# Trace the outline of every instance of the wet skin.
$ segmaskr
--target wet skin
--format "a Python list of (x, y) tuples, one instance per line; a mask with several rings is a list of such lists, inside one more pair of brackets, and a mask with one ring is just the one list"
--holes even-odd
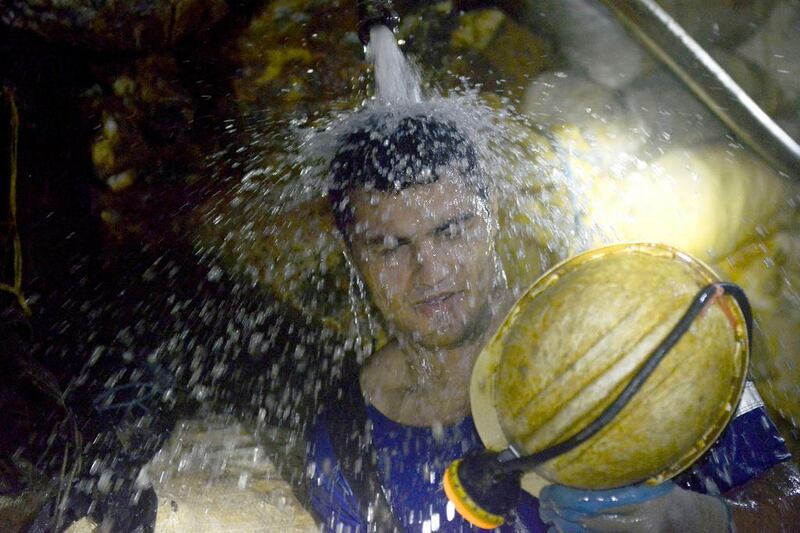
[(448, 172), (442, 179), (432, 184), (415, 186), (396, 193), (357, 191), (352, 196), (357, 223), (352, 239), (352, 250), (355, 263), (366, 284), (373, 302), (386, 320), (401, 333), (412, 337), (415, 342), (430, 348), (454, 346), (469, 338), (488, 316), (488, 299), (494, 276), (491, 224), (488, 202)]
[[(353, 261), (366, 285), (372, 301), (396, 338), (372, 357), (362, 371), (362, 387), (373, 404), (393, 420), (410, 425), (425, 426), (456, 421), (468, 414), (468, 385), (471, 368), (488, 332), (494, 328), (499, 309), (507, 310), (505, 299), (499, 304), (495, 301), (497, 265), (494, 249), (495, 216), (492, 202), (483, 197), (455, 173), (443, 169), (437, 182), (414, 186), (398, 192), (354, 191), (351, 196), (356, 222), (351, 231), (350, 245)], [(419, 366), (426, 367), (422, 376)]]

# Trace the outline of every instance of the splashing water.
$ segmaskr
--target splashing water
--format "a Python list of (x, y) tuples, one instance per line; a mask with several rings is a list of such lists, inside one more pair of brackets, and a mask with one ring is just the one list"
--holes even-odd
[[(586, 143), (560, 140), (534, 122), (536, 114), (526, 115), (507, 102), (490, 104), (477, 89), (452, 88), (446, 97), (433, 90), (423, 91), (419, 73), (398, 48), (394, 35), (385, 27), (374, 27), (367, 55), (374, 66), (375, 94), (356, 109), (319, 116), (300, 124), (290, 124), (291, 137), (280, 158), (271, 157), (269, 173), (274, 180), (268, 188), (260, 187), (258, 177), (265, 167), (260, 159), (252, 162), (252, 171), (239, 189), (244, 199), (254, 191), (256, 200), (243, 200), (242, 206), (252, 205), (252, 218), (276, 235), (287, 235), (314, 246), (274, 247), (271, 261), (254, 266), (245, 256), (249, 247), (256, 247), (266, 232), (250, 225), (245, 240), (235, 217), (223, 217), (239, 235), (239, 249), (226, 263), (241, 266), (251, 264), (250, 275), (291, 295), (307, 295), (295, 303), (308, 316), (338, 317), (326, 324), (343, 335), (345, 351), (374, 343), (379, 346), (389, 333), (381, 329), (381, 317), (374, 316), (361, 280), (351, 271), (333, 227), (316, 222), (317, 213), (309, 214), (308, 205), (321, 205), (326, 212), (330, 162), (345, 135), (368, 126), (391, 131), (403, 118), (420, 115), (455, 124), (476, 148), (481, 166), (498, 197), (501, 213), (497, 249), (512, 290), (518, 294), (551, 264), (583, 249), (622, 237), (632, 240), (642, 235), (655, 235), (655, 240), (670, 240), (650, 227), (632, 228), (640, 233), (615, 233), (632, 211), (641, 219), (638, 204), (654, 195), (636, 190), (638, 181), (648, 188), (653, 180), (664, 187), (657, 206), (646, 204), (648, 209), (658, 209), (679, 219), (688, 211), (667, 201), (680, 175), (675, 166), (697, 169), (695, 158), (673, 150), (679, 161), (659, 160), (665, 149), (660, 135), (647, 142), (652, 126), (618, 106), (604, 104), (602, 88), (578, 83), (569, 99), (561, 99), (561, 88), (577, 81), (575, 74), (558, 74), (549, 82), (555, 101), (544, 103), (580, 125)], [(600, 208), (589, 200), (594, 191), (584, 179), (600, 175), (614, 193), (602, 200), (610, 207)], [(326, 295), (326, 304), (318, 298), (331, 277), (348, 281)], [(586, 95), (588, 86), (599, 102), (580, 107), (581, 94)], [(685, 240), (693, 254), (709, 253), (702, 246)], [(542, 97), (528, 94), (526, 105), (533, 107)], [(703, 190), (690, 190), (690, 198), (703, 198)], [(703, 180), (691, 169), (688, 182)], [(555, 130), (565, 125), (554, 119), (549, 125)], [(692, 218), (691, 224), (702, 228), (707, 210), (700, 222)], [(727, 147), (740, 157), (741, 149)], [(371, 123), (376, 116), (382, 117), (378, 125)], [(755, 166), (755, 172), (764, 173), (763, 167)], [(267, 206), (271, 216), (263, 217)]]
[[(354, 352), (359, 363), (389, 337), (386, 323), (374, 312), (362, 280), (354, 271), (331, 222), (327, 196), (330, 185), (330, 163), (344, 137), (354, 131), (368, 127), (391, 132), (406, 117), (423, 116), (454, 125), (475, 148), (480, 169), (497, 198), (501, 218), (496, 246), (500, 264), (495, 269), (499, 284), (506, 284), (517, 295), (546, 267), (587, 245), (588, 233), (578, 224), (573, 211), (562, 207), (580, 205), (572, 178), (564, 172), (559, 157), (539, 128), (508, 107), (490, 106), (474, 88), (458, 88), (445, 97), (433, 90), (424, 98), (418, 71), (400, 52), (393, 34), (384, 27), (373, 28), (369, 55), (374, 64), (375, 96), (357, 108), (323, 115), (312, 120), (281, 123), (280, 151), (270, 151), (268, 158), (254, 158), (229, 201), (215, 202), (206, 219), (215, 223), (204, 227), (205, 238), (199, 252), (209, 261), (233, 272), (251, 286), (268, 286), (286, 303), (300, 311), (310, 323), (322, 323), (324, 342), (333, 347), (322, 367), (307, 374), (315, 390), (329, 388), (348, 354)], [(281, 397), (269, 413), (295, 418), (302, 395)], [(304, 342), (305, 360), (319, 342)]]
[[(403, 54), (389, 28), (372, 27), (367, 54), (374, 67), (374, 94), (354, 109), (352, 104), (327, 107), (322, 102), (306, 114), (289, 114), (258, 125), (258, 140), (234, 189), (209, 201), (197, 230), (195, 250), (209, 273), (198, 295), (170, 296), (157, 311), (169, 310), (169, 324), (162, 328), (137, 328), (162, 332), (162, 341), (147, 356), (165, 362), (198, 401), (218, 400), (225, 406), (238, 402), (261, 430), (274, 425), (291, 429), (296, 442), (327, 388), (335, 387), (346, 359), (355, 353), (359, 362), (389, 336), (371, 306), (364, 283), (354, 272), (330, 218), (328, 199), (330, 163), (343, 137), (381, 117), (380, 127), (390, 130), (406, 117), (420, 115), (451, 123), (474, 145), (481, 168), (496, 195), (499, 208), (497, 252), (510, 289), (517, 295), (550, 265), (590, 246), (620, 237), (631, 239), (671, 226), (659, 215), (667, 213), (702, 234), (707, 218), (679, 218), (688, 210), (665, 202), (685, 174), (689, 183), (702, 182), (703, 164), (713, 156), (730, 159), (743, 151), (726, 144), (723, 154), (707, 152), (689, 157), (669, 143), (646, 141), (663, 137), (634, 120), (619, 120), (606, 111), (623, 112), (602, 99), (603, 87), (575, 82), (577, 75), (560, 73), (545, 81), (554, 98), (540, 106), (552, 115), (555, 108), (565, 111), (544, 129), (537, 121), (544, 113), (526, 115), (525, 109), (543, 101), (531, 88), (523, 106), (460, 85), (448, 91), (424, 90), (418, 69)], [(657, 224), (638, 233), (611, 232), (645, 210), (653, 210)], [(796, 282), (788, 277), (781, 282), (786, 308), (800, 309)], [(171, 262), (154, 263), (152, 276), (168, 282), (179, 275)], [(648, 193), (653, 176), (659, 177), (659, 202), (641, 203), (635, 192)], [(607, 186), (599, 202), (590, 202), (598, 192), (584, 178), (591, 173)], [(558, 139), (550, 130), (565, 129), (564, 116), (581, 126)], [(796, 239), (787, 238), (769, 244), (785, 245), (800, 257)], [(798, 336), (787, 333), (780, 339), (790, 352)], [(128, 350), (133, 343), (121, 332), (115, 342)], [(696, 189), (687, 198), (706, 200), (703, 189)], [(589, 107), (580, 100), (588, 91), (596, 98)], [(797, 330), (792, 314), (782, 331)], [(690, 252), (707, 253), (703, 240)], [(207, 450), (198, 448), (196, 460), (207, 459)], [(757, 172), (765, 172), (762, 166), (745, 166)], [(214, 297), (206, 285), (218, 287)], [(658, 159), (666, 151), (673, 159)], [(642, 145), (656, 154), (649, 158)], [(280, 450), (288, 452), (294, 441)]]

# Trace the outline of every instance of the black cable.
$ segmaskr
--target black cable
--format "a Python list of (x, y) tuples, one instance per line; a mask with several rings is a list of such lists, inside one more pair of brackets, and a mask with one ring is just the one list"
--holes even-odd
[(649, 356), (640, 369), (615, 400), (591, 423), (572, 437), (543, 450), (530, 455), (515, 458), (501, 462), (495, 474), (527, 471), (584, 443), (612, 421), (629, 402), (667, 354), (688, 330), (692, 323), (712, 299), (720, 290), (734, 298), (744, 315), (749, 343), (752, 335), (752, 319), (751, 308), (744, 292), (739, 286), (725, 281), (708, 285), (696, 295), (688, 309), (670, 332)]
[(722, 282), (718, 284), (723, 288), (724, 292), (734, 298), (743, 314), (745, 320), (747, 333), (748, 343), (752, 343), (752, 335), (753, 325), (752, 310), (748, 299), (743, 289), (737, 285), (729, 282)]

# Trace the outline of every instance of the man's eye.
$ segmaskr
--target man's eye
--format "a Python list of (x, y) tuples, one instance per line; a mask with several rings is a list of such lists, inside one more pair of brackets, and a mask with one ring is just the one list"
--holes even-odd
[(463, 224), (459, 223), (452, 223), (447, 226), (443, 232), (444, 236), (449, 239), (453, 239), (460, 238), (464, 233), (465, 228)]
[(385, 256), (390, 256), (396, 253), (402, 249), (407, 243), (405, 240), (401, 240), (396, 237), (392, 236), (385, 236), (379, 250), (380, 255)]

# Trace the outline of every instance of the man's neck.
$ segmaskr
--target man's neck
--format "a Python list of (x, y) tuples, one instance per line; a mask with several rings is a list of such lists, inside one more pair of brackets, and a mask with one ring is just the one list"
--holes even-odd
[(512, 301), (510, 292), (501, 292), (487, 302), (484, 311), (469, 329), (471, 333), (460, 342), (451, 346), (430, 348), (398, 335), (397, 338), (400, 348), (405, 355), (412, 375), (416, 374), (419, 386), (443, 386), (449, 383), (455, 385), (468, 385), (470, 375), (476, 359), (484, 347), (500, 326)]
[(480, 352), (484, 342), (482, 334), (470, 340), (451, 347), (439, 347), (431, 348), (399, 338), (398, 343), (407, 363), (410, 376), (415, 388), (420, 391), (428, 388), (463, 383), (468, 377), (475, 360)]
[(437, 423), (448, 424), (456, 422), (469, 414), (469, 387), (472, 368), (483, 347), (500, 326), (514, 298), (509, 292), (500, 298), (492, 300), (487, 319), (488, 324), (481, 327), (479, 333), (454, 346), (432, 349), (396, 335), (394, 340), (376, 354), (362, 370), (361, 383), (367, 397), (378, 409), (391, 419), (404, 424), (416, 426), (429, 426)]

